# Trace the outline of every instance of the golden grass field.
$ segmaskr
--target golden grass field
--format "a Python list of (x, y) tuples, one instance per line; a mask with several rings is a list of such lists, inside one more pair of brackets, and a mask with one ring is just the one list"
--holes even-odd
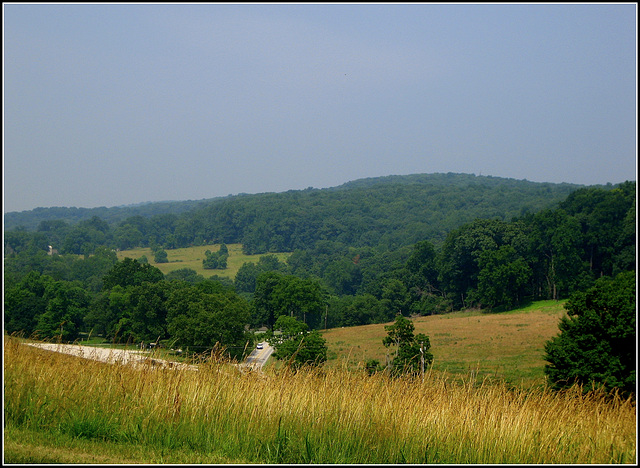
[[(205, 251), (217, 252), (220, 248), (220, 244), (200, 246), (175, 249), (166, 249), (169, 263), (158, 263), (154, 262), (154, 255), (150, 248), (139, 248), (128, 250), (117, 251), (118, 260), (121, 260), (127, 257), (134, 259), (138, 259), (145, 254), (150, 264), (161, 270), (165, 275), (169, 272), (184, 268), (190, 268), (206, 278), (216, 275), (229, 278), (234, 279), (239, 269), (244, 263), (249, 262), (257, 263), (260, 257), (267, 254), (251, 255), (245, 255), (242, 251), (242, 244), (227, 244), (229, 255), (226, 269), (204, 269), (202, 262), (205, 257)], [(291, 254), (287, 253), (273, 253), (280, 261), (284, 261)]]
[(22, 345), (20, 339), (4, 337), (4, 391), (5, 402), (4, 463), (152, 463), (401, 464), (603, 464), (636, 463), (635, 402), (597, 393), (583, 394), (580, 387), (557, 393), (546, 388), (521, 389), (496, 382), (454, 382), (443, 372), (429, 370), (424, 380), (409, 378), (391, 379), (381, 372), (371, 377), (365, 373), (337, 368), (295, 371), (267, 369), (265, 373), (245, 372), (223, 361), (209, 360), (198, 363), (198, 370), (161, 368), (150, 363), (142, 367), (99, 362)]
[[(495, 313), (484, 313), (480, 311), (468, 311), (414, 318), (415, 333), (423, 333), (429, 336), (434, 370), (445, 370), (449, 373), (468, 376), (472, 371), (480, 380), (486, 376), (496, 377), (518, 385), (529, 386), (544, 383), (543, 367), (547, 363), (543, 359), (545, 342), (559, 333), (558, 324), (560, 318), (565, 314), (564, 301), (539, 301), (528, 307), (509, 312)], [(381, 343), (387, 333), (383, 327), (391, 323), (332, 329), (322, 332), (329, 348), (331, 360), (326, 363), (328, 367), (346, 365), (350, 367), (358, 366), (370, 359), (376, 359), (385, 364), (388, 351)]]

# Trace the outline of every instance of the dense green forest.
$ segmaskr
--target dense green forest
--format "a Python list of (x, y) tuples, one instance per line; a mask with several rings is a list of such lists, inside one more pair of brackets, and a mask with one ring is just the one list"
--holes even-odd
[(134, 216), (152, 217), (167, 214), (180, 214), (212, 201), (213, 200), (151, 202), (125, 206), (88, 208), (66, 207), (36, 208), (32, 210), (19, 212), (9, 212), (4, 214), (4, 225), (6, 230), (12, 230), (16, 228), (20, 228), (32, 231), (37, 229), (41, 223), (53, 220), (63, 221), (67, 224), (73, 224), (90, 219), (95, 216), (100, 218), (110, 224), (115, 224)]
[[(437, 314), (472, 307), (501, 311), (538, 299), (561, 299), (594, 286), (596, 279), (636, 269), (636, 189), (634, 181), (612, 186), (582, 187), (455, 174), (434, 174), (360, 180), (331, 189), (311, 189), (274, 194), (242, 195), (202, 203), (182, 213), (136, 214), (113, 223), (94, 215), (74, 223), (67, 219), (41, 219), (35, 229), (19, 226), (4, 231), (5, 331), (73, 341), (83, 331), (122, 341), (172, 340), (179, 345), (207, 349), (217, 343), (227, 346), (232, 354), (240, 353), (251, 339), (244, 325), (272, 327), (280, 315), (293, 316), (313, 329), (390, 322), (398, 315)], [(233, 281), (222, 282), (215, 276), (208, 280), (186, 271), (165, 275), (143, 259), (117, 260), (115, 250), (147, 245), (157, 250), (213, 243), (242, 243), (246, 252), (264, 254), (259, 262), (243, 264)], [(292, 251), (285, 263), (269, 252)]]
[[(318, 240), (336, 241), (351, 246), (380, 247), (387, 250), (427, 240), (439, 245), (450, 230), (477, 218), (496, 218), (504, 221), (557, 204), (580, 186), (575, 185), (539, 183), (518, 180), (450, 173), (384, 177), (358, 180), (330, 189), (293, 190), (282, 193), (246, 194), (195, 202), (161, 203), (130, 207), (84, 209), (80, 208), (40, 208), (31, 211), (5, 214), (5, 231), (25, 231), (42, 233), (41, 238), (62, 253), (90, 254), (99, 244), (125, 250), (131, 247), (161, 245), (166, 249), (220, 243), (241, 243), (248, 254), (289, 251), (313, 248)], [(19, 248), (19, 242), (14, 236), (9, 243), (15, 249)]]

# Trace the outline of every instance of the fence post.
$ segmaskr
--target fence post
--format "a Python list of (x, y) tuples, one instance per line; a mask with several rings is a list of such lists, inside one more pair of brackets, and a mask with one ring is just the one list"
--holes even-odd
[(424, 353), (423, 344), (422, 340), (420, 344), (421, 362), (421, 371), (422, 383), (424, 383)]

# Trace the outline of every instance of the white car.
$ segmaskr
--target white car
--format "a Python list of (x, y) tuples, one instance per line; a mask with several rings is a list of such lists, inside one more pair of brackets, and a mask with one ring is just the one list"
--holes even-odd
[(257, 349), (263, 349), (263, 343), (258, 343), (257, 345)]

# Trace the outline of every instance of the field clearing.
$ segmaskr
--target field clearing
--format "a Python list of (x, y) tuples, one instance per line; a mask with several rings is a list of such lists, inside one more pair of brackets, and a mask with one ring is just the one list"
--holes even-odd
[[(251, 262), (257, 263), (260, 257), (268, 254), (248, 255), (243, 254), (242, 249), (242, 244), (227, 244), (229, 255), (226, 269), (204, 269), (202, 262), (205, 257), (205, 251), (217, 252), (220, 248), (220, 244), (212, 244), (214, 245), (196, 246), (186, 248), (170, 249), (166, 250), (169, 262), (167, 263), (158, 263), (154, 262), (154, 255), (150, 248), (140, 248), (120, 251), (116, 253), (120, 261), (126, 257), (138, 259), (145, 254), (150, 264), (161, 270), (163, 274), (180, 269), (187, 268), (193, 269), (199, 274), (207, 278), (216, 275), (227, 278), (234, 279), (240, 267), (245, 263)], [(291, 253), (273, 253), (281, 261), (286, 260)]]
[[(433, 369), (466, 376), (473, 372), (478, 379), (490, 376), (502, 379), (510, 383), (528, 387), (544, 383), (544, 343), (559, 333), (558, 324), (560, 318), (565, 315), (564, 301), (540, 301), (522, 309), (499, 313), (484, 313), (480, 311), (464, 311), (447, 314), (413, 318), (416, 333), (424, 333), (429, 337), (433, 356)], [(381, 344), (387, 333), (383, 327), (389, 323), (346, 328), (332, 329), (322, 332), (332, 356), (334, 352), (337, 359), (332, 359), (325, 364), (329, 367), (345, 365), (350, 368), (360, 366), (369, 359), (376, 359), (384, 365), (390, 351)]]

